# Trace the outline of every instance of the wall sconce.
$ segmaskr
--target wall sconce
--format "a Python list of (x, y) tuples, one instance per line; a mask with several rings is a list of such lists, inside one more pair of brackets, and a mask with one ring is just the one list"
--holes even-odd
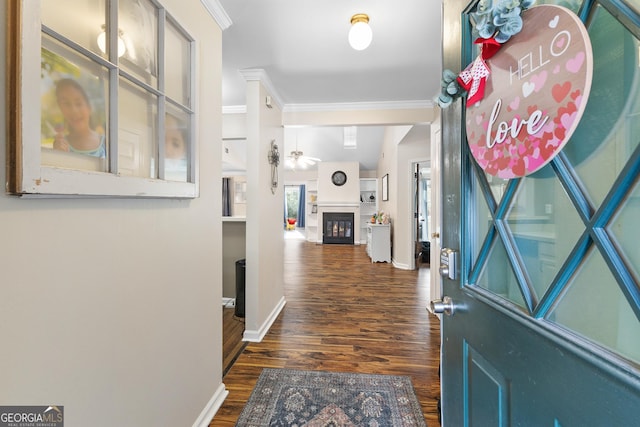
[[(97, 39), (97, 43), (100, 50), (103, 54), (106, 54), (106, 28), (104, 24), (101, 27), (102, 31), (98, 34)], [(126, 47), (125, 43), (123, 39), (123, 31), (119, 29), (118, 34), (118, 57), (122, 57), (126, 52)]]
[(268, 161), (271, 166), (271, 191), (274, 195), (278, 186), (278, 167), (280, 160), (280, 155), (278, 151), (278, 147), (274, 140), (271, 140), (270, 145), (270, 149), (268, 153)]
[(369, 18), (367, 14), (356, 14), (352, 16), (351, 21), (352, 26), (348, 36), (349, 43), (354, 50), (364, 50), (369, 46), (372, 40), (372, 31), (369, 25)]

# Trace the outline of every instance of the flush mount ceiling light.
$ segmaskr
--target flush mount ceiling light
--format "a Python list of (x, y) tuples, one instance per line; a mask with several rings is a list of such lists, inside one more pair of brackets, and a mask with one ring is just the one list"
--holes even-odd
[[(104, 24), (101, 26), (102, 31), (98, 34), (97, 41), (98, 46), (102, 53), (106, 53), (106, 28)], [(118, 57), (122, 57), (126, 52), (126, 46), (123, 37), (123, 31), (119, 29), (118, 40), (117, 38), (118, 46)]]
[(360, 13), (362, 14), (356, 14), (351, 17), (351, 22), (352, 26), (349, 32), (348, 40), (352, 48), (356, 50), (364, 50), (369, 46), (372, 40), (372, 31), (369, 25), (369, 18), (367, 14)]

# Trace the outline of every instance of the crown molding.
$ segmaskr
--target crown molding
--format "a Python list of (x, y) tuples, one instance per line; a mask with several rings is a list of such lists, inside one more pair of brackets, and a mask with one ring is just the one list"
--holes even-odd
[(222, 31), (226, 30), (228, 28), (232, 25), (232, 21), (218, 0), (201, 0), (201, 2), (206, 9), (220, 27)]
[(284, 106), (283, 112), (318, 112), (341, 111), (376, 110), (389, 110), (412, 109), (433, 109), (435, 105), (432, 100), (414, 100), (412, 101), (392, 101), (370, 102), (331, 103), (288, 104)]
[[(322, 112), (345, 111), (382, 110), (419, 109), (432, 109), (436, 107), (432, 101), (428, 100), (420, 100), (416, 101), (400, 101), (378, 102), (367, 102), (341, 103), (287, 104), (283, 106), (283, 113), (300, 112)], [(223, 114), (241, 114), (246, 113), (246, 105), (234, 105), (232, 106), (223, 106), (222, 109)], [(246, 80), (260, 80), (260, 78), (252, 78)]]
[(268, 76), (264, 69), (243, 69), (238, 71), (245, 79), (247, 82), (252, 81), (260, 81), (269, 93), (278, 108), (282, 111), (283, 103), (275, 87)]

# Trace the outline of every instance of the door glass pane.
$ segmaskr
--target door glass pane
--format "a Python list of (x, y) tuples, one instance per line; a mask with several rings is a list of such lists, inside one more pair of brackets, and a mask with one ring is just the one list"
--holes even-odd
[(157, 109), (158, 101), (155, 95), (148, 93), (121, 79), (119, 94), (119, 99), (118, 170), (120, 175), (156, 178), (155, 166), (157, 155)]
[(165, 70), (166, 74), (165, 85), (165, 92), (169, 97), (185, 106), (190, 107), (190, 96), (191, 84), (189, 71), (191, 62), (190, 42), (178, 28), (170, 22), (167, 21), (165, 41), (165, 50), (167, 53), (165, 59)]
[[(639, 68), (638, 63), (638, 44), (634, 37), (602, 7), (597, 7), (589, 31), (593, 48), (594, 59), (593, 82), (587, 106), (582, 120), (564, 150), (584, 184), (591, 200), (597, 207), (602, 201), (635, 147), (640, 141), (637, 137), (638, 121), (638, 109), (637, 92)], [(635, 139), (631, 137), (635, 127)]]
[(576, 15), (582, 5), (583, 0), (564, 0), (560, 1), (556, 0), (536, 0), (533, 6), (545, 4), (558, 5), (562, 6), (573, 11)]
[(599, 252), (593, 249), (570, 283), (568, 289), (548, 317), (549, 320), (563, 326), (576, 333), (594, 341), (636, 362), (640, 362), (640, 323)]
[(174, 108), (167, 107), (167, 112), (165, 116), (165, 143), (164, 152), (165, 156), (164, 165), (165, 180), (186, 182), (188, 177), (187, 164), (190, 140), (189, 119), (189, 115)]
[(41, 161), (43, 165), (74, 169), (106, 172), (108, 167), (107, 160), (108, 144), (106, 131), (107, 127), (107, 113), (108, 71), (82, 55), (45, 36), (41, 52)]
[(158, 42), (157, 31), (158, 12), (155, 6), (148, 0), (120, 0), (118, 13), (119, 29), (119, 36), (122, 40), (125, 47), (120, 56), (120, 64), (122, 69), (134, 75), (141, 80), (153, 87), (157, 87), (158, 68), (157, 51)]
[(538, 172), (527, 177), (522, 178), (508, 214), (508, 223), (538, 299), (545, 293), (559, 269), (584, 230), (584, 225), (549, 164)]
[(634, 271), (636, 277), (640, 277), (640, 250), (638, 250), (638, 242), (640, 242), (640, 229), (638, 226), (638, 220), (640, 217), (640, 183), (637, 183), (635, 189), (629, 198), (625, 201), (623, 206), (609, 229), (613, 235), (614, 239), (622, 250), (626, 259)]
[(485, 173), (487, 179), (491, 189), (494, 198), (497, 204), (499, 205), (501, 201), (507, 186), (508, 180), (501, 178)]
[(48, 27), (67, 38), (89, 50), (95, 52), (96, 54), (104, 56), (104, 52), (101, 52), (98, 46), (98, 37), (101, 32), (104, 31), (103, 27), (106, 21), (106, 11), (105, 0), (49, 0), (41, 2), (41, 12), (42, 24)]
[(488, 261), (485, 265), (478, 279), (477, 286), (484, 288), (518, 305), (519, 307), (526, 308), (521, 292), (507, 256), (504, 246), (500, 238), (496, 235), (495, 242), (492, 247), (490, 252)]
[(476, 175), (474, 174), (474, 179), (475, 199), (473, 205), (477, 212), (469, 217), (475, 219), (475, 223), (470, 224), (474, 238), (470, 240), (474, 243), (473, 254), (474, 257), (471, 263), (475, 264), (477, 260), (484, 241), (492, 225), (492, 217), (489, 208), (480, 188)]

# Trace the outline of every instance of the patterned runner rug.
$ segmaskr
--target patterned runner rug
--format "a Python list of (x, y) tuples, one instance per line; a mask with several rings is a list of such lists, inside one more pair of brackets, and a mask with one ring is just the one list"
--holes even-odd
[(294, 427), (298, 426), (315, 427), (426, 427), (422, 411), (409, 376), (399, 376), (276, 369), (264, 368), (251, 395), (236, 424), (237, 427)]

